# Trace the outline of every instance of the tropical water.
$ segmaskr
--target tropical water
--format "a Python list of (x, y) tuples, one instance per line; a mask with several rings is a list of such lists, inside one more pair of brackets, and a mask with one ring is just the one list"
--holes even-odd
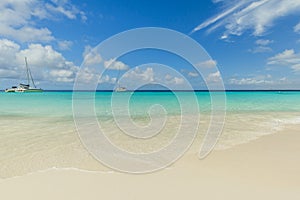
[[(117, 146), (130, 152), (141, 153), (152, 152), (163, 147), (169, 143), (180, 128), (187, 132), (199, 123), (193, 147), (197, 151), (202, 140), (208, 129), (211, 120), (212, 108), (215, 104), (219, 104), (221, 100), (226, 100), (224, 128), (215, 149), (220, 150), (251, 141), (267, 134), (274, 134), (290, 124), (300, 124), (300, 91), (288, 92), (266, 91), (264, 92), (226, 92), (225, 99), (219, 98), (214, 102), (209, 92), (126, 92), (122, 93), (102, 92), (91, 93), (87, 92), (77, 92), (76, 96), (71, 92), (17, 93), (0, 93), (0, 177), (11, 177), (51, 168), (73, 168), (85, 170), (105, 171), (110, 170), (94, 159), (83, 146), (78, 136), (74, 118), (82, 113), (77, 111), (73, 113), (75, 106), (82, 105), (94, 108), (88, 115), (95, 116), (104, 134)], [(130, 137), (131, 130), (137, 134), (148, 134), (152, 137), (138, 139)], [(220, 97), (221, 93), (215, 92), (215, 97)], [(183, 117), (187, 122), (182, 125)], [(94, 101), (89, 101), (92, 96)]]

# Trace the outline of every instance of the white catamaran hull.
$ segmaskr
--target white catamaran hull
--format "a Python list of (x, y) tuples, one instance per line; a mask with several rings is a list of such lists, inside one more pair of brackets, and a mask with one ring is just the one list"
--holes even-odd
[(124, 87), (119, 87), (114, 90), (116, 92), (124, 92), (128, 90)]
[(6, 89), (5, 92), (8, 93), (17, 93), (32, 92), (43, 92), (43, 90), (41, 89), (37, 89), (33, 88), (35, 89)]
[(43, 90), (41, 89), (32, 88), (32, 89), (15, 88), (16, 89), (10, 88), (12, 89), (6, 89), (5, 92), (8, 93), (17, 93), (32, 92), (43, 92)]

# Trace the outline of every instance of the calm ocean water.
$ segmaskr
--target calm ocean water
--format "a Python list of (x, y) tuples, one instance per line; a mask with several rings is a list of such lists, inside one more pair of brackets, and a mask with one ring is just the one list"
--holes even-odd
[[(108, 169), (96, 162), (82, 146), (77, 135), (73, 119), (72, 104), (72, 92), (54, 92), (14, 94), (8, 94), (0, 92), (0, 177), (11, 177), (49, 168), (72, 168), (101, 171)], [(152, 92), (118, 93), (114, 102), (114, 110), (112, 110), (112, 92), (96, 92), (95, 97), (95, 111), (104, 131), (115, 144), (127, 150), (135, 152), (147, 152), (152, 151), (167, 144), (169, 140), (173, 137), (180, 122), (181, 106), (188, 110), (184, 113), (192, 115), (201, 114), (200, 127), (197, 139), (201, 140), (208, 126), (211, 107), (210, 96), (208, 92), (198, 92), (194, 93), (188, 92)], [(226, 119), (223, 133), (216, 148), (221, 149), (229, 148), (235, 145), (247, 142), (267, 134), (275, 133), (289, 124), (300, 124), (300, 92), (282, 92), (270, 91), (268, 92), (226, 92)], [(113, 118), (128, 115), (128, 109), (134, 122), (144, 126), (148, 124), (151, 120), (149, 116), (149, 109), (154, 117), (163, 117), (166, 113), (167, 120), (161, 135), (146, 141), (132, 141), (129, 137), (125, 136), (115, 123)], [(189, 104), (195, 93), (200, 113), (196, 113), (196, 108)], [(123, 101), (128, 94), (132, 95), (128, 103), (129, 109), (125, 108)], [(87, 93), (81, 92), (78, 97), (84, 102)], [(153, 109), (153, 105), (160, 105), (163, 109)], [(180, 102), (176, 96), (182, 98)]]
[[(7, 94), (0, 92), (0, 117), (72, 117), (72, 92), (55, 92), (33, 93), (9, 93)], [(267, 92), (226, 92), (227, 102), (226, 110), (230, 112), (285, 112), (291, 111), (300, 112), (300, 92), (282, 92), (271, 91)], [(178, 100), (175, 95), (180, 95), (183, 99), (182, 103), (188, 103), (191, 97), (190, 92), (135, 92), (131, 97), (129, 105), (133, 112), (144, 112), (144, 110), (155, 104), (159, 104), (166, 108), (168, 114), (180, 114), (180, 109)], [(95, 97), (97, 114), (101, 116), (110, 115), (112, 92), (96, 92)], [(208, 92), (195, 92), (199, 105), (201, 111), (205, 112), (210, 110), (210, 96)], [(122, 95), (125, 97), (127, 92), (125, 93), (118, 93), (120, 100)], [(82, 99), (86, 96), (84, 91), (82, 93)]]

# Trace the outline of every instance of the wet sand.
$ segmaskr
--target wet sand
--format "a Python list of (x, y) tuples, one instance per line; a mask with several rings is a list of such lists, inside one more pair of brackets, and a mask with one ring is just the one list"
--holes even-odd
[(208, 157), (203, 160), (199, 160), (194, 150), (189, 152), (181, 159), (169, 168), (155, 173), (140, 175), (134, 175), (115, 172), (111, 173), (103, 172), (87, 172), (69, 169), (67, 170), (53, 169), (42, 172), (38, 172), (18, 177), (0, 180), (0, 193), (1, 199), (14, 200), (41, 200), (70, 199), (75, 200), (90, 199), (88, 200), (109, 199), (201, 199), (201, 198), (210, 199), (300, 199), (300, 125), (288, 125), (281, 131), (275, 134), (265, 136), (246, 144), (239, 145), (229, 149), (212, 152)]

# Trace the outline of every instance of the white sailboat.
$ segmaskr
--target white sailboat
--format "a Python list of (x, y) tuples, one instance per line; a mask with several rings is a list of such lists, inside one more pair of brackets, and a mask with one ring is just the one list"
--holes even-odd
[(123, 92), (127, 91), (127, 88), (126, 87), (122, 87), (118, 86), (117, 89), (116, 87), (114, 91), (117, 92)]
[[(44, 91), (40, 88), (37, 88), (35, 84), (29, 67), (27, 62), (27, 58), (25, 57), (26, 70), (27, 76), (27, 84), (20, 83), (18, 87), (16, 86), (12, 86), (12, 87), (5, 90), (5, 92), (9, 93), (12, 92), (42, 92)], [(30, 83), (32, 83), (33, 87), (31, 87)]]
[(114, 90), (114, 92), (123, 92), (127, 91), (127, 88), (123, 86), (120, 86), (119, 78), (120, 74), (120, 67), (118, 70), (118, 74), (116, 82), (117, 84), (117, 86)]

